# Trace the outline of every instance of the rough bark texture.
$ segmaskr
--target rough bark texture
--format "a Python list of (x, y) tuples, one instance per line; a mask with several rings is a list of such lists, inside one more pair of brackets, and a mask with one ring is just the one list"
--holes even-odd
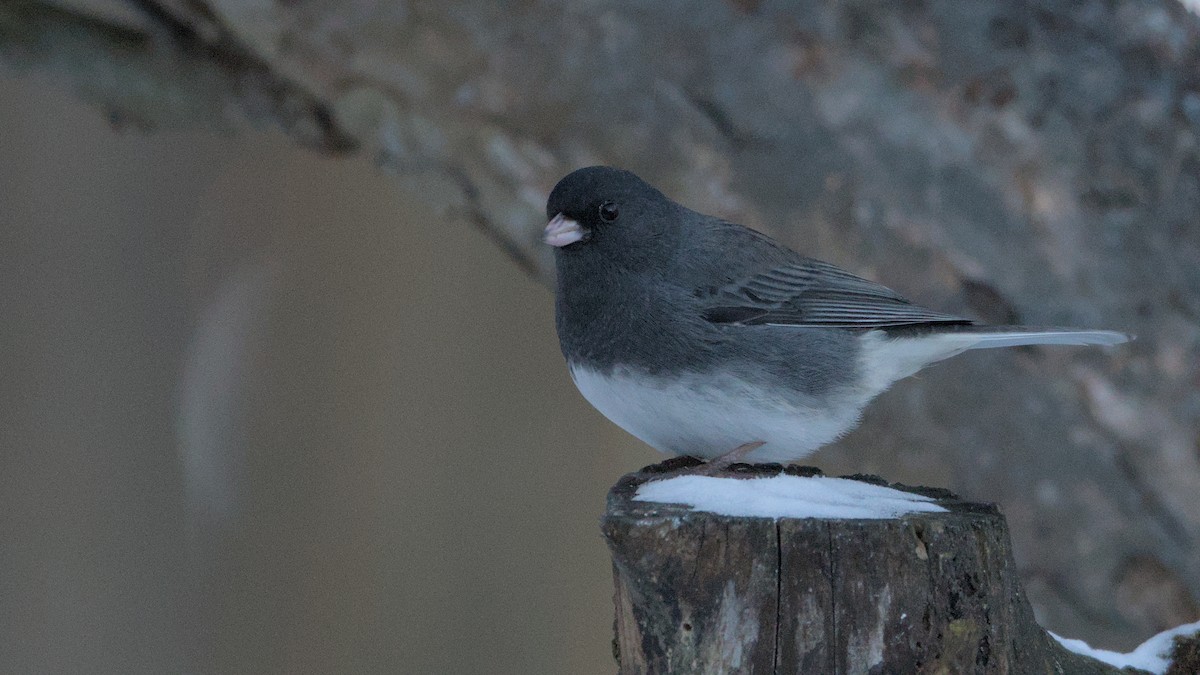
[(1175, 0), (953, 0), (801, 2), (478, 2), (300, 1), (265, 5), (234, 0), (78, 0), (69, 5), (17, 0), (0, 4), (0, 59), (61, 74), (119, 123), (142, 129), (196, 123), (237, 128), (240, 119), (277, 126), (308, 148), (368, 153), (389, 169), (428, 177), (428, 198), (446, 217), (479, 226), (529, 272), (548, 279), (551, 254), (537, 244), (545, 195), (558, 177), (582, 164), (604, 162), (631, 167), (687, 205), (759, 227), (806, 253), (842, 264), (937, 308), (990, 320), (1124, 329), (1139, 334), (1138, 342), (1114, 352), (1042, 349), (965, 356), (894, 389), (869, 410), (862, 428), (817, 460), (939, 484), (1004, 505), (1033, 603), (1048, 626), (1113, 648), (1129, 647), (1154, 632), (1200, 616), (1200, 328), (1200, 21)]
[(1065, 650), (1036, 623), (1017, 574), (1005, 521), (994, 506), (964, 502), (942, 492), (936, 493), (948, 512), (914, 514), (895, 520), (851, 520), (736, 518), (692, 511), (686, 507), (633, 501), (638, 485), (661, 474), (656, 468), (626, 477), (612, 489), (602, 527), (614, 557), (616, 652), (622, 674), (665, 673), (1115, 673), (1123, 671)]

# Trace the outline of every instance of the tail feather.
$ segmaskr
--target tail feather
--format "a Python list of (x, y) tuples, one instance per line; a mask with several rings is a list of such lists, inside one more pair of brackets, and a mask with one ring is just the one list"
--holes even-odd
[(959, 330), (943, 333), (948, 336), (959, 336), (965, 349), (995, 348), (1042, 344), (1049, 345), (1089, 345), (1112, 346), (1130, 341), (1134, 337), (1121, 332), (1104, 330), (1086, 330), (1063, 328), (1042, 328), (1015, 326), (1009, 327), (981, 326), (965, 326), (963, 330)]
[(957, 325), (953, 326), (939, 326), (918, 331), (871, 331), (864, 335), (862, 344), (867, 386), (875, 392), (880, 392), (893, 382), (914, 373), (925, 366), (972, 349), (994, 348), (1044, 344), (1049, 345), (1116, 345), (1132, 340), (1133, 336), (1115, 331), (1009, 326)]

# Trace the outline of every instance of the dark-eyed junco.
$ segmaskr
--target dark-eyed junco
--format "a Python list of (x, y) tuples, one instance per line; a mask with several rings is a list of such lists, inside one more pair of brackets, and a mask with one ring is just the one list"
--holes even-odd
[(1115, 345), (1131, 338), (1114, 331), (975, 325), (971, 320), (917, 306), (887, 288), (820, 261), (803, 256), (748, 228), (688, 210), (626, 170), (598, 166), (576, 170), (557, 183), (548, 200), (544, 241), (556, 248), (556, 326), (573, 381), (586, 399), (613, 422), (660, 451), (709, 459), (787, 462), (802, 458), (856, 426), (864, 406), (893, 383), (929, 364), (971, 349), (1037, 344)]

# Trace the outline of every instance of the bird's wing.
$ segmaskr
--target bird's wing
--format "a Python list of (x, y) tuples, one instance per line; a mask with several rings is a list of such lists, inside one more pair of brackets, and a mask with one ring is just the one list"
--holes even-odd
[(887, 287), (856, 276), (833, 265), (812, 259), (803, 259), (766, 270), (725, 286), (698, 290), (693, 294), (700, 299), (703, 315), (709, 322), (726, 324), (839, 327), (868, 329), (906, 326), (972, 324), (968, 319), (931, 310), (912, 304)]

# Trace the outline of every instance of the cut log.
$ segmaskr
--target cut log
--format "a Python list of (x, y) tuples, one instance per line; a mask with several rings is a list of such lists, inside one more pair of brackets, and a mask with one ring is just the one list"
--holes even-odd
[[(1018, 578), (1005, 519), (993, 505), (966, 502), (945, 491), (891, 486), (935, 498), (946, 511), (872, 520), (852, 519), (734, 517), (693, 510), (687, 506), (634, 500), (638, 487), (680, 465), (673, 461), (626, 476), (611, 489), (602, 526), (613, 557), (616, 611), (614, 648), (622, 674), (671, 673), (1130, 673), (1066, 650), (1036, 623)], [(778, 465), (761, 467), (733, 466), (728, 479), (762, 477), (782, 471)], [(851, 477), (882, 485), (874, 477)]]

